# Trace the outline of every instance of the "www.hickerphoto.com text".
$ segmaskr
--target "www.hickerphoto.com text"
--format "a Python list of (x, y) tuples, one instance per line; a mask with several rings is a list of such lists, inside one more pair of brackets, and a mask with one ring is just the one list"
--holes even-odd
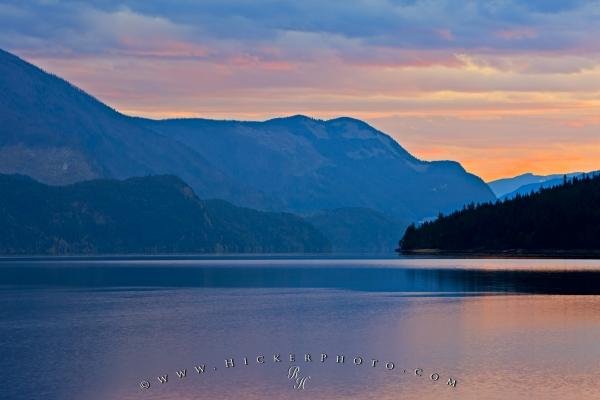
[(399, 363), (393, 361), (367, 357), (360, 355), (349, 356), (342, 354), (331, 355), (327, 353), (314, 354), (310, 353), (299, 354), (291, 353), (286, 354), (274, 353), (270, 355), (258, 354), (256, 356), (226, 357), (219, 365), (215, 364), (211, 366), (206, 363), (199, 363), (189, 368), (184, 368), (173, 371), (175, 379), (169, 379), (169, 373), (162, 373), (153, 378), (142, 379), (139, 383), (139, 387), (143, 390), (148, 390), (155, 385), (162, 386), (174, 381), (182, 381), (189, 377), (188, 371), (192, 371), (194, 375), (203, 375), (212, 372), (263, 365), (269, 363), (286, 365), (285, 373), (288, 379), (294, 379), (294, 389), (304, 390), (310, 376), (300, 376), (300, 365), (337, 365), (359, 367), (382, 370), (393, 373), (444, 383), (451, 388), (456, 388), (458, 380), (451, 376), (444, 376), (439, 372), (418, 367), (414, 368), (399, 367)]

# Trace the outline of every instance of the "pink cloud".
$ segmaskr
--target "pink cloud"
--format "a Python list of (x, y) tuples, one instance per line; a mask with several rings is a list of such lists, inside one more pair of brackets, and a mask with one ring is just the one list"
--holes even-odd
[(506, 40), (516, 40), (531, 39), (537, 37), (538, 35), (536, 30), (532, 28), (524, 27), (520, 27), (518, 28), (514, 28), (499, 30), (494, 33), (495, 36)]
[(126, 51), (129, 55), (147, 57), (190, 57), (199, 58), (209, 56), (209, 49), (203, 46), (197, 44), (189, 43), (167, 38), (152, 38), (152, 40), (143, 39), (135, 36), (122, 35), (117, 39), (122, 52)]

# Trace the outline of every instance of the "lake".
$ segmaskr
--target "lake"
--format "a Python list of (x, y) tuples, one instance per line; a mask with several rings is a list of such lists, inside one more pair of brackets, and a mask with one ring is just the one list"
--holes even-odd
[(269, 399), (600, 399), (600, 260), (368, 258), (256, 257), (180, 257), (0, 258), (0, 366), (3, 382), (0, 392), (1, 399)]

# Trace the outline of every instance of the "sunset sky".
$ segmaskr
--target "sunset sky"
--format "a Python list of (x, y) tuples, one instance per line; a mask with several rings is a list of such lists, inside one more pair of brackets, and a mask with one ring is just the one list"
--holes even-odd
[(584, 1), (552, 0), (525, 1), (507, 0), (471, 1), (445, 0), (284, 1), (218, 0), (168, 2), (153, 0), (125, 1), (45, 1), (3, 1), (0, 5), (0, 46), (74, 83), (124, 113), (158, 118), (189, 116), (213, 118), (260, 120), (292, 114), (303, 114), (325, 119), (344, 115), (363, 119), (397, 139), (400, 144), (421, 159), (456, 159), (468, 170), (488, 180), (530, 171), (543, 174), (600, 169), (600, 0)]

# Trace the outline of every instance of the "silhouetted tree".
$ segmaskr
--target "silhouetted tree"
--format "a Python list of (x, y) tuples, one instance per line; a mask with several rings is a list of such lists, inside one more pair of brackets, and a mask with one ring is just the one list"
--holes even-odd
[(600, 176), (584, 175), (578, 178), (568, 179), (565, 175), (562, 186), (542, 189), (528, 195), (517, 195), (513, 199), (474, 206), (470, 205), (461, 210), (446, 216), (440, 215), (436, 220), (423, 223), (418, 227), (414, 225), (409, 226), (400, 242), (400, 250), (435, 249), (446, 251), (546, 250), (600, 250)]

